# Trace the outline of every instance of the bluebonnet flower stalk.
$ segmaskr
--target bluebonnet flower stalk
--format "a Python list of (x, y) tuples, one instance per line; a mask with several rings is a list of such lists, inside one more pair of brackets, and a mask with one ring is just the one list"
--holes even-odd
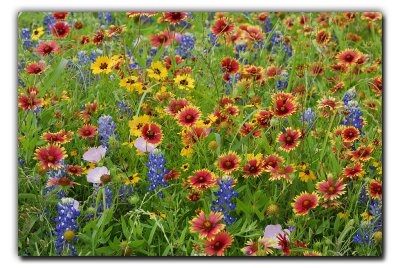
[(68, 252), (73, 256), (76, 256), (76, 249), (72, 243), (77, 241), (76, 231), (80, 228), (77, 224), (76, 219), (80, 214), (79, 206), (79, 202), (71, 198), (62, 198), (57, 206), (58, 210), (58, 217), (54, 219), (57, 222), (54, 234), (57, 238), (55, 242), (56, 254), (62, 255)]
[[(287, 72), (285, 72), (280, 75), (283, 78), (281, 78), (277, 81), (276, 85), (278, 89), (278, 90), (282, 91), (286, 90), (287, 86), (288, 88), (289, 73)], [(283, 80), (284, 77), (284, 82)]]
[(220, 187), (219, 191), (213, 193), (217, 198), (217, 200), (212, 202), (211, 210), (215, 212), (221, 212), (225, 215), (223, 219), (228, 227), (229, 226), (237, 219), (231, 217), (229, 214), (229, 211), (234, 210), (237, 206), (231, 202), (233, 198), (238, 196), (238, 193), (235, 193), (232, 188), (231, 185), (233, 181), (233, 178), (228, 176), (223, 176), (221, 180), (218, 180), (218, 184)]
[(115, 137), (115, 138), (119, 135), (114, 134), (114, 132), (116, 128), (116, 124), (112, 121), (112, 117), (108, 115), (102, 115), (99, 119), (98, 121), (99, 127), (98, 131), (101, 137), (101, 141), (102, 145), (108, 148), (109, 148), (109, 144), (108, 141), (111, 136)]
[(178, 48), (175, 49), (175, 54), (180, 56), (184, 59), (186, 59), (193, 56), (192, 52), (194, 48), (195, 37), (194, 35), (189, 33), (185, 33), (182, 37)]
[(303, 112), (301, 112), (300, 123), (303, 123), (303, 121), (309, 125), (308, 129), (313, 128), (314, 128), (313, 125), (317, 117), (315, 113), (313, 112), (312, 112), (311, 108), (307, 108), (303, 116)]
[(105, 209), (109, 209), (112, 207), (113, 203), (113, 197), (114, 199), (113, 192), (110, 186), (104, 187), (102, 190), (102, 194), (104, 195), (105, 201), (105, 207), (103, 198), (100, 199), (98, 204), (97, 211), (95, 210), (96, 206), (96, 203), (100, 186), (96, 184), (93, 184), (95, 191), (93, 194), (94, 198), (94, 202), (91, 203), (91, 207), (89, 211), (91, 211), (84, 217), (90, 218), (94, 218), (96, 212), (96, 217), (99, 217)]
[[(150, 168), (149, 172), (147, 172), (148, 179), (151, 184), (151, 186), (146, 188), (150, 191), (154, 191), (157, 187), (161, 186), (165, 188), (167, 187), (167, 182), (164, 178), (164, 176), (170, 171), (165, 169), (164, 165), (166, 161), (162, 152), (158, 149), (154, 149), (148, 156), (150, 162), (145, 164), (149, 168)], [(164, 196), (163, 191), (160, 191), (158, 195), (162, 198)]]
[(353, 99), (356, 98), (356, 92), (353, 90), (349, 90), (345, 95), (343, 100), (345, 105), (344, 109), (350, 112), (345, 118), (346, 119), (342, 121), (342, 125), (351, 126), (353, 126), (359, 130), (361, 136), (366, 134), (362, 132), (363, 123), (364, 121), (362, 117), (363, 113), (363, 112), (359, 110), (359, 106), (358, 102)]

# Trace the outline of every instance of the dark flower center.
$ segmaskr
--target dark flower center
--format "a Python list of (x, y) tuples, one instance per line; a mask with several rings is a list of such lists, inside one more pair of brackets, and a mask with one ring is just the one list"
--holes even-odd
[(208, 230), (209, 230), (212, 225), (210, 221), (208, 221), (208, 220), (204, 222), (203, 225), (207, 231)]
[(286, 144), (290, 145), (294, 143), (294, 139), (290, 136), (287, 136), (285, 139)]
[(233, 162), (232, 162), (228, 160), (229, 161), (227, 161), (223, 164), (224, 168), (229, 169), (233, 167)]
[(177, 104), (173, 107), (173, 111), (176, 113), (180, 111), (183, 107), (182, 105), (178, 104)]
[(53, 162), (55, 158), (53, 157), (55, 156), (49, 155), (47, 157), (47, 161), (52, 162)]
[(153, 139), (155, 136), (155, 132), (151, 130), (148, 130), (146, 133), (147, 136), (151, 139)]
[(84, 135), (90, 135), (90, 131), (89, 130), (85, 130), (84, 133)]
[(199, 180), (197, 181), (201, 183), (205, 181), (205, 178), (203, 176), (200, 176), (200, 178), (199, 176), (197, 180)]
[(335, 188), (332, 186), (331, 185), (328, 189), (328, 193), (331, 194), (333, 194), (335, 192)]
[(99, 68), (103, 70), (106, 69), (107, 69), (108, 65), (107, 63), (101, 63)]
[(188, 122), (192, 122), (194, 120), (194, 116), (190, 114), (189, 114), (185, 116), (185, 120)]
[(66, 186), (70, 185), (70, 181), (67, 177), (63, 177), (59, 179), (58, 184), (62, 186)]
[(218, 250), (222, 248), (223, 244), (221, 242), (217, 241), (216, 243), (215, 241), (214, 248), (214, 249), (218, 251)]
[(303, 203), (303, 207), (306, 208), (310, 208), (312, 204), (311, 203), (309, 200), (305, 200)]
[(346, 61), (350, 62), (355, 58), (353, 56), (349, 54), (350, 55), (348, 55), (345, 57)]
[(249, 168), (249, 172), (252, 173), (256, 173), (258, 169), (256, 166), (252, 166)]

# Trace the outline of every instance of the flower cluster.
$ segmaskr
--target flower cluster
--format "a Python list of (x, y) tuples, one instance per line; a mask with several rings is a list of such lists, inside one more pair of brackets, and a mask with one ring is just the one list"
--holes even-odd
[(236, 209), (236, 205), (232, 203), (232, 199), (238, 196), (239, 194), (234, 192), (233, 187), (232, 189), (233, 178), (228, 176), (225, 176), (217, 182), (220, 188), (217, 192), (213, 192), (217, 199), (216, 201), (212, 201), (212, 203), (211, 210), (215, 212), (221, 212), (225, 215), (223, 219), (228, 227), (229, 226), (237, 219), (231, 217), (229, 213), (229, 211)]
[[(164, 178), (165, 175), (168, 174), (169, 170), (166, 170), (164, 166), (166, 159), (164, 158), (164, 154), (159, 150), (158, 149), (154, 149), (148, 156), (150, 162), (145, 164), (149, 168), (150, 168), (149, 172), (147, 172), (148, 179), (151, 184), (151, 186), (146, 188), (150, 191), (154, 191), (157, 187), (161, 186), (165, 188), (167, 187), (167, 183), (168, 183)], [(157, 194), (161, 197), (165, 196), (164, 195), (163, 191), (161, 191)]]
[(115, 134), (114, 135), (115, 128), (116, 130), (116, 125), (113, 121), (111, 116), (107, 115), (102, 115), (99, 119), (98, 121), (99, 127), (98, 131), (101, 137), (101, 143), (108, 148), (109, 148), (110, 145), (109, 142), (110, 137), (114, 137), (115, 138), (119, 136)]
[(77, 241), (76, 233), (79, 228), (76, 221), (77, 218), (80, 214), (79, 206), (79, 202), (71, 198), (62, 198), (57, 206), (58, 210), (58, 217), (54, 219), (57, 224), (55, 229), (54, 234), (58, 238), (55, 242), (56, 252), (59, 255), (69, 254), (75, 257), (77, 250), (72, 243)]

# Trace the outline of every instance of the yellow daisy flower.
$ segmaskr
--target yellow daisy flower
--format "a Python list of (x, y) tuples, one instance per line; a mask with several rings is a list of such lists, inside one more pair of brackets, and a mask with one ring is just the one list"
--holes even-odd
[(43, 27), (39, 27), (39, 28), (33, 30), (32, 32), (31, 39), (33, 40), (37, 40), (40, 36), (44, 34), (44, 32)]
[(98, 58), (97, 56), (95, 63), (92, 64), (91, 67), (93, 74), (105, 73), (107, 74), (111, 72), (114, 64), (114, 61), (105, 56), (106, 57), (99, 56)]
[(134, 76), (130, 76), (130, 77), (125, 78), (120, 81), (119, 86), (124, 87), (128, 90), (129, 93), (132, 93), (135, 88), (136, 90), (136, 85), (141, 83), (138, 82), (138, 78)]
[(125, 178), (125, 184), (127, 185), (137, 183), (141, 178), (137, 176), (139, 174), (137, 173), (133, 174), (134, 175), (127, 177), (129, 178)]
[(162, 65), (163, 64), (159, 61), (155, 62), (152, 62), (151, 65), (152, 69), (146, 69), (150, 78), (152, 78), (158, 81), (163, 80), (168, 76), (167, 69)]
[(308, 170), (310, 169), (305, 169), (305, 170), (300, 172), (299, 175), (301, 181), (306, 182), (309, 180), (313, 181), (314, 179), (315, 181), (316, 177), (313, 172), (314, 171)]
[[(141, 129), (145, 123), (149, 121), (151, 119), (149, 115), (142, 115), (137, 118), (136, 121), (135, 120), (134, 119), (130, 121), (129, 122), (129, 126), (131, 130), (131, 134), (135, 136), (140, 137), (141, 135)], [(133, 126), (134, 120), (135, 122), (135, 126), (134, 124)]]
[(194, 80), (187, 74), (183, 74), (185, 75), (180, 75), (175, 78), (174, 80), (175, 84), (177, 84), (179, 89), (182, 89), (189, 90), (194, 88)]

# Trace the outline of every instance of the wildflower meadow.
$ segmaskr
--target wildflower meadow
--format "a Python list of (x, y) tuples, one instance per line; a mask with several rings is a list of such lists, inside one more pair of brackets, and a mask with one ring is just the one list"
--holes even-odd
[(382, 210), (382, 14), (378, 12), (19, 12), (18, 16), (17, 53), (18, 124), (18, 256), (243, 256), (382, 256), (383, 219)]

